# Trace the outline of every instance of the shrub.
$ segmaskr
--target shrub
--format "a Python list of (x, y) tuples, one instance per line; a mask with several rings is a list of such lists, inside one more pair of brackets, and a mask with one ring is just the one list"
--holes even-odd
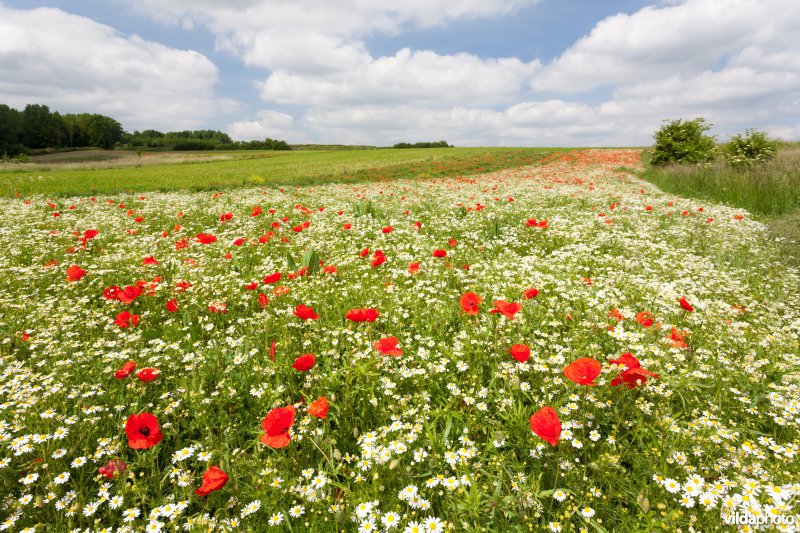
[(773, 158), (777, 151), (778, 145), (777, 140), (768, 138), (765, 132), (753, 129), (747, 129), (744, 134), (739, 133), (732, 136), (724, 149), (725, 158), (732, 165), (738, 167), (744, 167), (749, 166), (755, 163), (763, 163)]
[(714, 158), (716, 149), (714, 137), (704, 135), (704, 132), (709, 130), (711, 125), (707, 124), (703, 118), (696, 118), (690, 121), (675, 120), (665, 125), (654, 134), (655, 145), (651, 161), (652, 165), (661, 166), (676, 163), (687, 163), (694, 164), (709, 161)]

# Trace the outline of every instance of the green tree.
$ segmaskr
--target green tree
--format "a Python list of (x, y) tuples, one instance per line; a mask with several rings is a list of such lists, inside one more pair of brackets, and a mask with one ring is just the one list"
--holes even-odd
[(712, 160), (716, 152), (716, 145), (713, 137), (703, 134), (712, 127), (702, 118), (696, 118), (690, 121), (675, 120), (665, 125), (654, 134), (655, 144), (651, 161), (653, 165), (660, 166), (677, 163), (687, 163), (694, 164)]
[(22, 144), (30, 148), (46, 148), (55, 144), (55, 135), (56, 120), (50, 112), (48, 106), (37, 104), (27, 104), (22, 113), (21, 140)]
[(21, 113), (17, 110), (6, 105), (0, 104), (0, 155), (4, 154), (15, 155), (22, 152), (24, 148), (20, 141), (21, 124), (22, 120)]

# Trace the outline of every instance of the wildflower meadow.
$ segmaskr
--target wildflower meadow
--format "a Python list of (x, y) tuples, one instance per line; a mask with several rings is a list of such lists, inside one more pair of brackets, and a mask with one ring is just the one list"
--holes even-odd
[[(40, 194), (0, 199), (0, 531), (639, 531), (796, 530), (800, 491), (800, 275), (782, 263), (765, 226), (742, 209), (669, 195), (635, 176), (641, 158), (638, 150), (585, 150), (549, 154), (541, 163), (476, 176), (237, 188), (196, 192), (147, 192), (90, 197), (50, 197)], [(758, 517), (764, 525), (730, 525), (741, 515)]]

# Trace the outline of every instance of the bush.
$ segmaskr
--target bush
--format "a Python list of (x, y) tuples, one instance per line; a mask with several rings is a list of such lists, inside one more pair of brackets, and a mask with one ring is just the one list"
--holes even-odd
[(660, 166), (677, 163), (687, 163), (694, 164), (709, 161), (714, 158), (716, 149), (714, 137), (704, 135), (704, 132), (709, 130), (711, 125), (707, 124), (703, 118), (696, 118), (690, 121), (675, 120), (665, 125), (653, 135), (656, 142), (650, 164)]
[(749, 129), (743, 134), (740, 133), (732, 136), (724, 149), (725, 158), (732, 165), (738, 167), (744, 167), (749, 166), (755, 163), (763, 163), (773, 158), (777, 152), (778, 144), (777, 140), (768, 138), (765, 132), (753, 129)]

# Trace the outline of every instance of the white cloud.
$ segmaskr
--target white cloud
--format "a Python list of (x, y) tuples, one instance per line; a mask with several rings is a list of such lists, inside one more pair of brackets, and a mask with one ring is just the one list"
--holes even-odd
[(262, 140), (266, 138), (283, 139), (288, 137), (292, 139), (292, 142), (300, 142), (297, 137), (297, 131), (292, 128), (294, 120), (292, 116), (284, 113), (270, 110), (262, 110), (257, 113), (257, 120), (251, 121), (239, 121), (228, 125), (226, 129), (227, 133), (235, 140)]
[(61, 112), (96, 112), (116, 118), (129, 130), (145, 128), (178, 129), (200, 127), (216, 113), (234, 106), (232, 101), (216, 102), (214, 96), (214, 86), (218, 80), (218, 69), (203, 55), (193, 51), (179, 50), (133, 36), (123, 36), (113, 29), (87, 18), (66, 13), (58, 9), (44, 8), (29, 10), (17, 10), (0, 6), (0, 102), (20, 108), (29, 103), (45, 104)]
[(616, 85), (678, 75), (689, 76), (713, 69), (730, 57), (749, 47), (756, 56), (763, 51), (797, 50), (800, 39), (800, 4), (794, 0), (688, 0), (679, 4), (662, 7), (647, 7), (631, 15), (619, 14), (599, 21), (589, 35), (579, 40), (542, 71), (533, 81), (533, 87), (538, 90), (566, 93), (587, 91), (604, 85)]

